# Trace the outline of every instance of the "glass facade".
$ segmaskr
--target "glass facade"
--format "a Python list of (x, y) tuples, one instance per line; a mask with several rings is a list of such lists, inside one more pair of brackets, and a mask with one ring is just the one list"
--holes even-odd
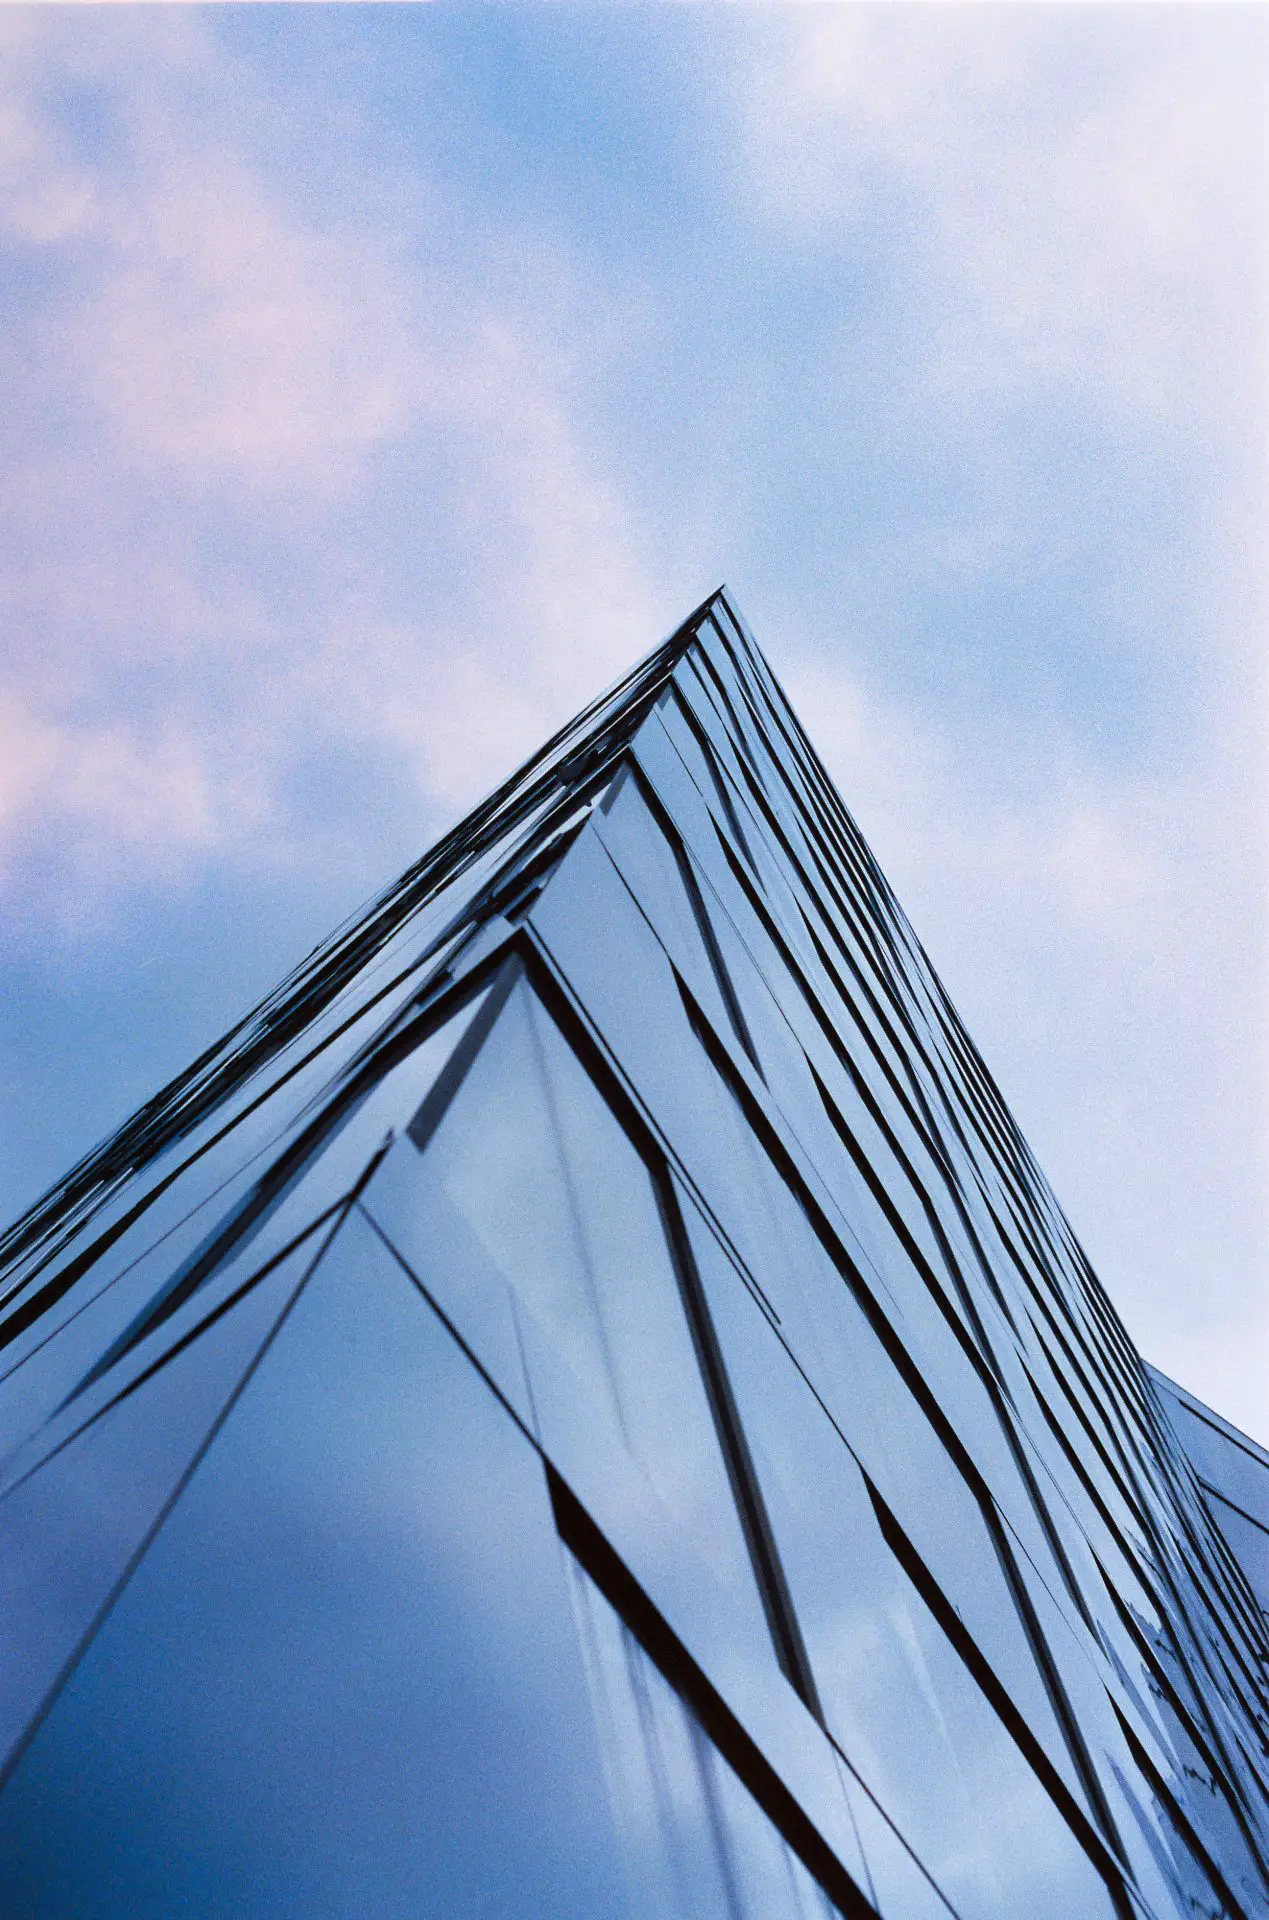
[(897, 1920), (1255, 1920), (1269, 1909), (1269, 1457), (1139, 1358), (902, 911), (732, 603), (721, 591), (13, 1226), (0, 1244), (0, 1888), (13, 1920), (551, 1915), (552, 1920), (802, 1920), (834, 1913)]

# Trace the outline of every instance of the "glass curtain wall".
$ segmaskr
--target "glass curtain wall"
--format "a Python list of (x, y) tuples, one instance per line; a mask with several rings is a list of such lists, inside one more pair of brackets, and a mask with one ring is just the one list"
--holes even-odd
[(53, 1190), (0, 1240), (0, 1884), (15, 1920), (458, 1915), (1017, 1920), (1252, 1920), (1269, 1913), (1269, 1659), (1261, 1572), (1227, 1507), (1257, 1528), (1257, 1451), (1142, 1364), (897, 902), (727, 594), (719, 593)]

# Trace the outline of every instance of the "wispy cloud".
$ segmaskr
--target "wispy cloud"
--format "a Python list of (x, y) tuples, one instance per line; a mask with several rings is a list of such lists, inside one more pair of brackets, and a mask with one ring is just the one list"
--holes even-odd
[[(0, 218), (23, 297), (6, 345), (13, 424), (0, 473), (9, 759), (0, 851), (31, 897), (33, 844), (52, 899), (177, 870), (213, 850), (283, 845), (301, 832), (287, 814), (288, 785), (327, 738), (374, 748), (432, 818), (468, 802), (572, 705), (580, 682), (602, 684), (656, 629), (639, 536), (598, 453), (577, 434), (532, 316), (479, 282), (480, 258), (448, 272), (427, 259), (444, 238), (445, 207), (425, 213), (406, 250), (392, 234), (299, 206), (226, 141), (217, 123), (237, 82), (248, 83), (187, 15), (136, 21), (6, 17)], [(432, 591), (408, 606), (390, 569), (416, 570), (422, 549)]]
[(1066, 382), (1152, 423), (1193, 419), (1196, 401), (1242, 411), (1253, 362), (1262, 356), (1265, 60), (1269, 28), (1257, 10), (906, 6), (798, 8), (770, 15), (744, 75), (750, 172), (773, 221), (849, 245), (852, 223), (884, 201), (898, 243), (921, 251), (944, 379), (991, 393), (1042, 380)]

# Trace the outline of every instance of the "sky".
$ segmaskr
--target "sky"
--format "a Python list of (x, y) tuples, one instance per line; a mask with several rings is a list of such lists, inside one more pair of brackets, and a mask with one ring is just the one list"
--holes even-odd
[(1148, 1359), (1269, 1443), (1269, 800), (1265, 623), (1269, 14), (1253, 5), (432, 6), (0, 8), (0, 1214), (15, 1215), (568, 717), (726, 580), (872, 844), (1131, 1332)]

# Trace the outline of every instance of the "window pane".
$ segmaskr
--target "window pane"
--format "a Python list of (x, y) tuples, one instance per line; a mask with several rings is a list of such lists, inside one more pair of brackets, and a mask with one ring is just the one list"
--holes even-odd
[(628, 1911), (558, 1544), (539, 1460), (370, 1228), (354, 1216), (315, 1273), (181, 1499), (0, 1797), (0, 1875), (8, 1908), (37, 1920), (169, 1920), (178, 1914), (233, 1914), (237, 1920), (544, 1914), (614, 1920)]
[(691, 1711), (577, 1564), (570, 1559), (571, 1582), (579, 1632), (585, 1651), (610, 1796), (622, 1840), (634, 1911), (645, 1920), (822, 1920), (838, 1911), (714, 1746)]
[(171, 1223), (145, 1215), (135, 1231), (145, 1235), (137, 1244), (131, 1235), (100, 1262), (5, 1356), (6, 1364), (21, 1363), (0, 1382), (0, 1445), (18, 1445), (96, 1372), (114, 1374), (114, 1363), (139, 1345), (144, 1330), (162, 1328), (178, 1302), (216, 1289), (228, 1267), (247, 1259), (253, 1269), (263, 1265), (354, 1186), (392, 1128), (404, 1127), (482, 1003), (479, 995), (395, 1065), (315, 1143), (309, 1158), (289, 1168), (289, 1179), (274, 1176), (300, 1129), (293, 1126), (284, 1142), (276, 1141), (189, 1215), (179, 1182), (166, 1201), (176, 1213)]
[(164, 1508), (322, 1244), (316, 1235), (259, 1282), (240, 1302), (137, 1391), (107, 1411), (108, 1395), (101, 1393), (91, 1411), (101, 1415), (86, 1427), (75, 1406), (63, 1416), (60, 1452), (32, 1445), (19, 1462), (28, 1477), (14, 1475), (0, 1501), (0, 1616), (4, 1621), (4, 1657), (0, 1664), (0, 1770), (37, 1715), (54, 1684)]
[[(964, 1920), (994, 1920), (1005, 1914), (1094, 1916), (1114, 1911), (1102, 1881), (882, 1534), (861, 1468), (698, 1215), (692, 1223), (693, 1244), (830, 1732)], [(1021, 1831), (1029, 1836), (1025, 1850), (1008, 1837)], [(938, 1484), (927, 1490), (935, 1504), (946, 1489)], [(895, 1376), (890, 1400), (905, 1390)]]
[(637, 1576), (650, 1579), (653, 1559), (700, 1560), (729, 1591), (727, 1618), (733, 1636), (769, 1657), (769, 1640), (652, 1178), (625, 1130), (527, 983), (516, 985), (443, 1115), (410, 1161), (403, 1148), (366, 1191), (365, 1208), (444, 1307), (515, 1406), (524, 1401), (502, 1290), (513, 1297), (532, 1401), (530, 1420), (567, 1481), (588, 1486), (587, 1499), (603, 1525), (614, 1524), (616, 1508), (632, 1518), (615, 1469), (623, 1458), (653, 1501)]

